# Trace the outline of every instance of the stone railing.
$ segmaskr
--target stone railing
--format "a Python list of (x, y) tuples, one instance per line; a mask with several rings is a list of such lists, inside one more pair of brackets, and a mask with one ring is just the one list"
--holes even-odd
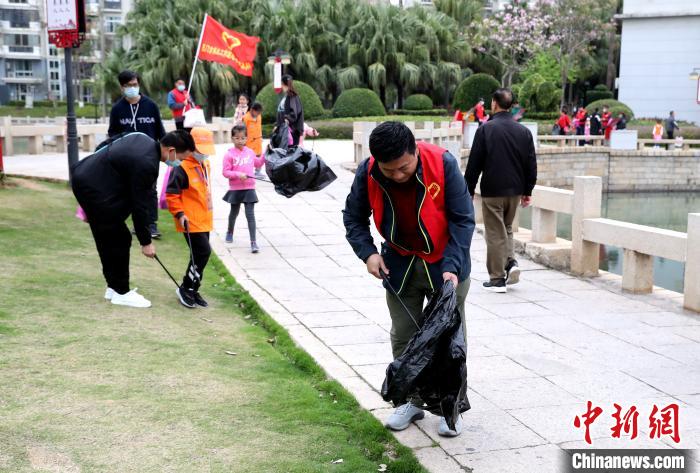
[[(436, 127), (434, 122), (430, 121), (425, 121), (417, 126), (416, 122), (404, 122), (413, 132), (417, 140), (428, 142), (446, 149), (452, 153), (455, 157), (459, 158), (462, 145), (462, 130), (461, 125), (457, 122), (442, 122)], [(378, 124), (377, 122), (353, 122), (353, 131), (354, 160), (357, 165), (364, 159), (370, 156), (369, 145), (369, 137), (372, 131)]]
[[(599, 276), (600, 244), (615, 246), (623, 249), (622, 291), (638, 294), (650, 293), (653, 289), (653, 257), (661, 257), (685, 263), (684, 288), (684, 307), (700, 313), (700, 213), (692, 213), (688, 215), (687, 233), (673, 231), (609, 219), (601, 218), (602, 190), (602, 178), (589, 176), (576, 176), (573, 191), (541, 186), (535, 186), (532, 197), (532, 215), (531, 230), (520, 229), (516, 219), (513, 228), (517, 248), (539, 262), (557, 269), (568, 269), (575, 275), (586, 277)], [(572, 214), (571, 242), (556, 237), (557, 213)], [(480, 206), (476, 195), (477, 223), (482, 223)]]
[[(56, 118), (53, 122), (22, 125), (14, 124), (12, 116), (0, 117), (0, 135), (3, 139), (3, 155), (11, 155), (15, 154), (14, 138), (27, 139), (29, 143), (28, 154), (42, 154), (46, 143), (53, 143), (57, 152), (66, 152), (66, 132), (65, 118)], [(93, 151), (99, 140), (107, 136), (108, 124), (98, 124), (78, 123), (77, 132), (82, 150), (88, 152)], [(213, 117), (211, 123), (206, 126), (213, 132), (216, 143), (223, 143), (227, 142), (233, 123), (227, 118)], [(176, 129), (174, 121), (164, 121), (166, 132)]]

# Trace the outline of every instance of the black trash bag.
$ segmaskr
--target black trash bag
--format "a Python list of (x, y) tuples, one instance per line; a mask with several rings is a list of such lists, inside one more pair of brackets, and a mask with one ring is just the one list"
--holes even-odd
[(275, 127), (271, 135), (269, 147), (275, 149), (280, 149), (287, 150), (289, 146), (289, 125), (285, 122), (280, 125)]
[(330, 167), (326, 165), (316, 153), (299, 147), (291, 147), (285, 150), (280, 148), (272, 149), (268, 148), (265, 158), (267, 174), (273, 184), (277, 193), (289, 198), (302, 191), (317, 191), (324, 188), (338, 178)]
[(448, 281), (434, 294), (423, 312), (424, 318), (423, 326), (411, 339), (402, 354), (387, 367), (385, 380), (381, 392), (383, 398), (397, 406), (405, 403), (409, 394), (417, 392), (431, 413), (445, 417), (448, 427), (453, 430), (459, 414), (470, 409), (467, 392), (466, 346), (460, 316), (456, 306), (457, 300), (454, 284)]

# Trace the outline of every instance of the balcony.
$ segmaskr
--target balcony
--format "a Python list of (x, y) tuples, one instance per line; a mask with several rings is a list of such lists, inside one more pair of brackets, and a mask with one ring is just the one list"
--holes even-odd
[(4, 45), (0, 47), (0, 56), (5, 58), (16, 59), (41, 59), (41, 48), (38, 46), (22, 46), (8, 45)]
[(8, 0), (0, 0), (0, 8), (21, 9), (28, 9), (33, 10), (41, 8), (44, 8), (42, 0), (27, 0), (23, 3), (15, 3)]
[(33, 22), (35, 21), (24, 23), (14, 23), (10, 21), (4, 20), (6, 21), (0, 21), (0, 31), (7, 33), (25, 33), (27, 32), (38, 33), (42, 31), (41, 24), (40, 22)]

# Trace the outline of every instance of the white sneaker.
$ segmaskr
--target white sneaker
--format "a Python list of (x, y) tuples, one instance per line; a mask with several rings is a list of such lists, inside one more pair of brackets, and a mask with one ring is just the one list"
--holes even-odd
[(105, 289), (104, 299), (109, 300), (111, 300), (116, 293), (112, 288), (108, 287)]
[(143, 297), (143, 296), (137, 293), (137, 288), (136, 288), (125, 294), (121, 295), (115, 292), (111, 300), (111, 304), (140, 308), (146, 308), (151, 307), (151, 302)]
[(455, 423), (455, 430), (451, 430), (448, 426), (445, 418), (441, 417), (439, 426), (438, 431), (438, 435), (446, 437), (455, 437), (460, 435), (463, 429), (463, 425), (461, 415), (459, 415)]
[(405, 429), (413, 422), (424, 418), (424, 411), (410, 402), (405, 403), (397, 408), (388, 419), (385, 425), (388, 428), (395, 431), (400, 431)]

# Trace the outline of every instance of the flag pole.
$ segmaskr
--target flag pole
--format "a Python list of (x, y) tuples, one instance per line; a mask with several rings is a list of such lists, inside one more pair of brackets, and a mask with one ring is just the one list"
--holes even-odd
[(190, 98), (190, 92), (199, 55), (203, 37), (206, 27), (208, 16), (207, 12), (205, 14), (202, 27), (198, 44), (196, 53), (194, 59), (192, 70), (187, 89), (188, 95), (188, 101)]

